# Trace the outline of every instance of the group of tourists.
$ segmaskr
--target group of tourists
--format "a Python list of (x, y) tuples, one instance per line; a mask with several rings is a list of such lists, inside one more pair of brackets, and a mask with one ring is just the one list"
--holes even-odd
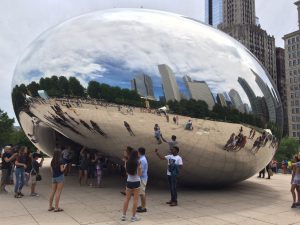
[(2, 164), (1, 168), (2, 172), (1, 180), (0, 193), (7, 193), (6, 185), (13, 183), (13, 171), (15, 172), (15, 176), (14, 197), (17, 198), (22, 198), (25, 194), (21, 191), (25, 185), (30, 185), (30, 196), (39, 196), (36, 192), (36, 187), (37, 181), (41, 181), (41, 176), (39, 172), (40, 167), (42, 167), (44, 159), (42, 155), (36, 152), (31, 153), (26, 146), (20, 146), (22, 147), (17, 146), (13, 147), (9, 145), (4, 147), (3, 152), (1, 157), (2, 159)]

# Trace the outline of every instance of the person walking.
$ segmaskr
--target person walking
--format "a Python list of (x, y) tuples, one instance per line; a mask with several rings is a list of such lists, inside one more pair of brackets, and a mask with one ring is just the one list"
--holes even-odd
[(12, 150), (11, 146), (5, 146), (4, 148), (4, 152), (2, 155), (2, 167), (1, 165), (2, 173), (0, 187), (0, 193), (7, 193), (7, 191), (5, 188), (6, 184), (9, 183), (10, 179), (10, 175), (12, 170), (12, 164), (11, 162), (17, 157), (17, 153), (13, 154), (12, 155)]
[[(300, 188), (299, 190), (300, 182), (300, 160), (299, 155), (298, 155), (294, 157), (295, 162), (293, 163), (292, 164), (292, 176), (291, 187), (291, 191), (293, 199), (293, 203), (291, 207), (292, 208), (297, 208), (300, 204)], [(297, 198), (296, 196), (295, 189), (297, 193)]]
[(176, 206), (178, 205), (177, 196), (177, 176), (179, 172), (179, 169), (181, 169), (183, 165), (183, 163), (182, 158), (178, 155), (179, 153), (179, 148), (176, 146), (174, 146), (172, 150), (172, 154), (167, 155), (163, 157), (158, 151), (158, 149), (155, 149), (156, 155), (162, 160), (167, 160), (168, 165), (167, 172), (168, 181), (170, 189), (171, 196), (171, 200), (167, 202), (165, 202), (171, 206)]
[(16, 182), (14, 190), (15, 195), (13, 196), (16, 198), (20, 198), (24, 196), (25, 195), (21, 192), (25, 182), (25, 170), (27, 167), (28, 159), (26, 151), (27, 151), (27, 147), (23, 146), (21, 147), (20, 147), (16, 160), (15, 164), (16, 166), (15, 177), (16, 175)]
[(133, 194), (133, 200), (132, 213), (131, 222), (139, 221), (141, 219), (140, 218), (136, 216), (136, 213), (139, 195), (140, 189), (140, 177), (142, 174), (141, 163), (139, 162), (138, 153), (136, 150), (133, 150), (130, 155), (125, 167), (126, 167), (127, 176), (126, 191), (126, 195), (123, 206), (123, 214), (121, 218), (122, 222), (126, 220), (126, 215), (130, 199)]
[(145, 193), (148, 179), (148, 163), (145, 154), (146, 151), (145, 148), (141, 147), (138, 150), (139, 155), (139, 159), (141, 166), (142, 171), (142, 175), (140, 176), (141, 182), (140, 194), (141, 204), (142, 205), (137, 208), (137, 212), (142, 213), (147, 212), (146, 205), (146, 197)]
[[(61, 193), (63, 189), (64, 183), (64, 172), (67, 166), (66, 163), (64, 166), (61, 155), (61, 151), (55, 151), (52, 158), (51, 162), (52, 182), (52, 187), (49, 200), (49, 207), (48, 211), (60, 212), (64, 210), (60, 208), (59, 209), (59, 204)], [(54, 197), (55, 195), (55, 207), (53, 207), (53, 203)]]

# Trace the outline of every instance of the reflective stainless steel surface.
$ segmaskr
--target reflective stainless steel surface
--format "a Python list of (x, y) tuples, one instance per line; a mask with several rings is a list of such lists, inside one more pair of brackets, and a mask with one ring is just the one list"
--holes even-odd
[[(265, 166), (272, 159), (281, 137), (282, 121), (282, 109), (277, 90), (266, 71), (252, 54), (242, 45), (224, 33), (204, 24), (182, 16), (164, 12), (140, 9), (114, 9), (87, 14), (67, 21), (45, 32), (30, 45), (17, 64), (13, 81), (12, 97), (15, 111), (21, 125), (28, 136), (36, 146), (50, 154), (54, 150), (58, 133), (77, 143), (102, 152), (115, 159), (121, 159), (125, 147), (129, 145), (137, 148), (143, 145), (146, 149), (149, 162), (150, 173), (154, 176), (165, 177), (166, 165), (155, 156), (154, 151), (157, 147), (164, 155), (168, 153), (169, 145), (162, 140), (170, 141), (172, 135), (176, 135), (180, 153), (184, 161), (184, 167), (180, 174), (180, 182), (188, 184), (220, 185), (233, 183), (249, 178)], [(161, 138), (155, 124), (158, 125), (163, 138)]]

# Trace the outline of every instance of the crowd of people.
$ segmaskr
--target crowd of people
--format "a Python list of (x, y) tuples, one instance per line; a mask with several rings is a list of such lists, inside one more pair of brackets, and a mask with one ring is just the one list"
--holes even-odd
[[(44, 160), (43, 155), (36, 151), (31, 153), (28, 148), (24, 146), (17, 146), (13, 147), (9, 145), (4, 147), (4, 150), (1, 156), (2, 160), (1, 193), (8, 193), (6, 185), (15, 182), (14, 193), (14, 198), (22, 198), (25, 194), (22, 192), (24, 185), (30, 185), (30, 196), (38, 197), (36, 190), (36, 183), (42, 179), (39, 171), (43, 164)], [(127, 219), (126, 215), (131, 198), (133, 198), (131, 220), (132, 222), (140, 220), (135, 213), (143, 213), (147, 212), (146, 203), (146, 188), (148, 180), (148, 163), (146, 155), (146, 149), (140, 146), (137, 150), (129, 146), (127, 146), (124, 152), (123, 162), (124, 161), (123, 167), (126, 175), (125, 194), (121, 219), (123, 221)], [(71, 148), (57, 145), (54, 152), (50, 165), (52, 181), (51, 189), (49, 199), (49, 206), (48, 211), (59, 212), (63, 211), (59, 204), (62, 191), (64, 187), (65, 176), (72, 174), (72, 162), (74, 162), (74, 153)], [(78, 169), (79, 173), (79, 184), (94, 187), (101, 187), (102, 183), (103, 172), (107, 166), (107, 159), (99, 153), (83, 147), (80, 152)], [(178, 206), (177, 195), (177, 176), (183, 164), (182, 158), (179, 155), (179, 148), (177, 147), (176, 136), (172, 135), (170, 142), (161, 136), (162, 140), (169, 145), (170, 152), (164, 156), (160, 153), (158, 149), (154, 151), (158, 158), (167, 162), (167, 175), (171, 198), (166, 203), (172, 206)], [(138, 206), (139, 198), (142, 203)], [(15, 180), (11, 177), (15, 174)]]

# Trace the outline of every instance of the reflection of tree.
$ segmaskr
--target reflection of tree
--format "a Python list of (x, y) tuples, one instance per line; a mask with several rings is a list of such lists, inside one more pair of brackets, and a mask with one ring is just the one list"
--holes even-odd
[(110, 102), (135, 106), (142, 106), (141, 99), (140, 95), (135, 91), (127, 89), (122, 89), (118, 87), (113, 87), (109, 85), (105, 84), (100, 84), (99, 82), (95, 81), (90, 81), (88, 85), (87, 92), (88, 94), (91, 98), (100, 99)]

